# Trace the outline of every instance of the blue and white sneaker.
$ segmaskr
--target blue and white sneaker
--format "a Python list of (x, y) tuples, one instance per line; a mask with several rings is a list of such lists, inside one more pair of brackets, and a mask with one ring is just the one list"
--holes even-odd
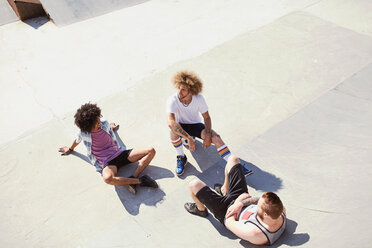
[(253, 174), (253, 171), (251, 170), (246, 169), (244, 165), (242, 166), (243, 170), (244, 176), (248, 176)]
[(177, 176), (181, 176), (184, 172), (185, 166), (187, 162), (187, 158), (186, 155), (182, 156), (178, 155), (180, 156), (177, 156), (177, 166), (175, 171), (176, 171)]

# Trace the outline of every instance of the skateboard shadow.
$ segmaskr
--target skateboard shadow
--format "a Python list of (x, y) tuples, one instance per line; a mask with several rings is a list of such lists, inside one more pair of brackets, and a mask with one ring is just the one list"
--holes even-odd
[(241, 240), (240, 243), (243, 247), (269, 247), (274, 248), (279, 247), (283, 245), (290, 246), (299, 246), (304, 244), (310, 240), (310, 237), (308, 233), (295, 233), (296, 229), (298, 225), (295, 221), (288, 219), (287, 220), (287, 227), (283, 234), (273, 245), (269, 246), (260, 246), (254, 245), (245, 240)]
[[(142, 173), (142, 175), (146, 174), (158, 182), (159, 188), (155, 189), (146, 187), (137, 186), (137, 193), (134, 195), (129, 192), (126, 186), (115, 186), (115, 190), (122, 204), (129, 214), (134, 215), (138, 215), (140, 206), (142, 204), (149, 206), (155, 206), (163, 201), (166, 194), (161, 188), (161, 184), (159, 183), (158, 179), (167, 178), (171, 178), (175, 175), (168, 169), (152, 165), (149, 165)], [(118, 176), (129, 177), (133, 172), (135, 168), (138, 163), (132, 163), (127, 166), (123, 167), (119, 169)]]

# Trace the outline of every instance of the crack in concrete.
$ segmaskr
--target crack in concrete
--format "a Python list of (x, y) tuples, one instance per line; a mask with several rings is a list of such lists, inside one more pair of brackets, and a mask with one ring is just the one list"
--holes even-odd
[(333, 90), (337, 93), (343, 94), (354, 98), (361, 99), (359, 100), (371, 101), (372, 99), (371, 97), (362, 97), (357, 95), (350, 92), (344, 91), (346, 90), (341, 89), (338, 87), (337, 87)]
[(308, 5), (303, 8), (304, 9), (311, 7), (318, 4), (319, 3), (323, 1), (324, 0), (319, 0), (319, 1), (312, 3)]
[(335, 214), (350, 215), (350, 213), (346, 212), (341, 212), (331, 211), (318, 209), (305, 207), (291, 204), (293, 206), (308, 210), (316, 212), (324, 213), (329, 214)]
[(53, 118), (57, 120), (57, 121), (62, 123), (62, 121), (54, 112), (50, 107), (46, 106), (40, 101), (38, 100), (37, 95), (37, 90), (25, 79), (21, 73), (20, 72), (20, 77), (25, 84), (27, 86), (32, 90), (33, 94), (33, 98), (37, 104), (38, 105), (42, 108), (45, 109), (51, 114)]

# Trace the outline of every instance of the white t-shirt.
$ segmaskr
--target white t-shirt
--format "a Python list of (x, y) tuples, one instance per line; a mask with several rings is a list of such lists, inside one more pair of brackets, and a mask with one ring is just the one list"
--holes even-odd
[(192, 96), (192, 100), (188, 106), (184, 106), (182, 102), (178, 98), (177, 93), (168, 98), (166, 105), (166, 109), (167, 113), (171, 113), (175, 114), (176, 122), (184, 124), (202, 123), (202, 118), (201, 114), (202, 114), (208, 111), (208, 107), (203, 96), (200, 94)]

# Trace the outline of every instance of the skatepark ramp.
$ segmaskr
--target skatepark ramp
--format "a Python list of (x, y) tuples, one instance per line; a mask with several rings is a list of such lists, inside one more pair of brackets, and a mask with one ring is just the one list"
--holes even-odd
[(25, 20), (33, 18), (42, 16), (46, 16), (47, 14), (39, 0), (8, 0), (9, 5), (11, 6), (16, 14), (20, 20)]
[(103, 0), (73, 0), (75, 1), (67, 0), (0, 0), (0, 26), (12, 22), (19, 20), (17, 19), (24, 20), (40, 16), (47, 15), (58, 26), (63, 26), (67, 25), (101, 15), (127, 7), (129, 7), (149, 1), (150, 0), (109, 0), (111, 1)]
[(84, 20), (111, 12), (117, 10), (127, 7), (129, 7), (149, 1), (150, 0), (109, 0), (111, 1), (103, 0), (73, 0), (75, 1), (67, 0), (41, 0), (42, 5), (57, 26), (62, 26), (70, 24)]
[(9, 4), (7, 0), (0, 0), (0, 25), (2, 25), (13, 22), (18, 20), (18, 18), (17, 16), (10, 5)]

